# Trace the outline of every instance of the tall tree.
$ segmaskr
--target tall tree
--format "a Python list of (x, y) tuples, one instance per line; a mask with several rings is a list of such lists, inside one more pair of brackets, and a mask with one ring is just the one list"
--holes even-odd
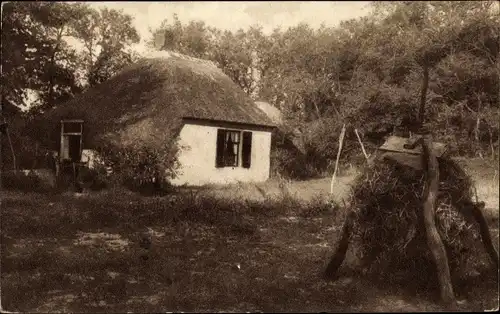
[(28, 89), (37, 91), (39, 96), (37, 104), (43, 107), (51, 106), (70, 97), (74, 93), (79, 91), (73, 74), (75, 69), (75, 51), (62, 38), (68, 35), (68, 31), (71, 21), (78, 18), (79, 14), (77, 5), (73, 6), (65, 3), (28, 2), (26, 3), (10, 3), (3, 6), (2, 33), (2, 59), (3, 77), (7, 86), (4, 99), (19, 106), (26, 105), (26, 97)]
[(139, 43), (140, 38), (136, 30), (132, 24), (132, 17), (118, 10), (103, 8), (98, 11), (87, 7), (85, 17), (75, 23), (75, 37), (81, 40), (85, 48), (82, 54), (86, 67), (85, 71), (89, 86), (94, 86), (108, 79), (115, 74), (126, 65), (134, 61), (137, 57), (129, 47), (133, 44)]

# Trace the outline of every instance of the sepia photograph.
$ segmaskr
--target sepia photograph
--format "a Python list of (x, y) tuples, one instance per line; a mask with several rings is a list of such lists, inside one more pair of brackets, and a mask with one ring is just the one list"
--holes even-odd
[(482, 312), (499, 310), (500, 0), (474, 1), (10, 1), (1, 3), (0, 216), (0, 311), (4, 313), (265, 313)]

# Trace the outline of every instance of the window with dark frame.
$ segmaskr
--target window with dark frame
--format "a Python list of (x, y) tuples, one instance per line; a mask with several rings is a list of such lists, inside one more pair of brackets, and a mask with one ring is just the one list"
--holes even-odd
[(251, 160), (252, 132), (222, 129), (218, 129), (217, 135), (216, 152), (216, 167), (236, 167), (240, 166), (244, 168), (250, 168)]

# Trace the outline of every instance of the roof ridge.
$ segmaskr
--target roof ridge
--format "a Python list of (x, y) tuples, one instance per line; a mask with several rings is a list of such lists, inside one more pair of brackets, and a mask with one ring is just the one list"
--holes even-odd
[(152, 58), (150, 57), (157, 58), (157, 57), (164, 58), (175, 57), (186, 60), (203, 64), (216, 68), (219, 70), (221, 70), (217, 65), (216, 63), (210, 60), (198, 58), (185, 54), (169, 50), (150, 50), (152, 51), (148, 51), (145, 55), (146, 58)]

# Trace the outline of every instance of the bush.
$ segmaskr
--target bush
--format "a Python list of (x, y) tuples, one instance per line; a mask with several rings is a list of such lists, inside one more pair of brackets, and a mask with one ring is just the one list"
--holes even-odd
[(106, 188), (108, 184), (107, 180), (106, 171), (105, 167), (99, 165), (95, 168), (82, 167), (79, 171), (77, 180), (82, 188), (89, 189), (93, 191), (98, 191)]
[(293, 142), (293, 135), (285, 130), (277, 129), (273, 134), (272, 140), (271, 159), (271, 173), (273, 176), (288, 179), (297, 179), (301, 180), (313, 177), (317, 175), (307, 158)]
[(295, 179), (302, 180), (307, 179), (313, 177), (317, 175), (314, 168), (309, 164), (307, 160), (303, 154), (281, 148), (275, 148), (271, 153), (271, 174), (276, 177), (281, 177), (287, 179)]
[(99, 155), (102, 159), (103, 165), (109, 166), (112, 170), (110, 180), (124, 186), (133, 191), (137, 191), (143, 193), (168, 192), (172, 187), (169, 180), (176, 177), (175, 170), (179, 167), (177, 156), (178, 149), (176, 144), (156, 148), (143, 144), (138, 143), (130, 146), (118, 148), (114, 146), (108, 145), (98, 148)]
[(44, 190), (42, 183), (39, 177), (31, 172), (27, 173), (21, 172), (16, 173), (14, 172), (2, 172), (2, 188), (8, 190), (17, 190), (27, 192), (34, 191), (36, 192)]

